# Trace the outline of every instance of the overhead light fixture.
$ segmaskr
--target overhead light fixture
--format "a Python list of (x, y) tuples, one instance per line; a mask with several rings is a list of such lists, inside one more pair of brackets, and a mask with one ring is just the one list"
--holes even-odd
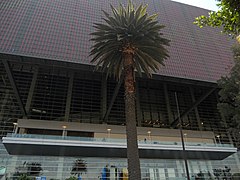
[(46, 114), (46, 111), (37, 109), (35, 109), (33, 107), (32, 112), (33, 112)]

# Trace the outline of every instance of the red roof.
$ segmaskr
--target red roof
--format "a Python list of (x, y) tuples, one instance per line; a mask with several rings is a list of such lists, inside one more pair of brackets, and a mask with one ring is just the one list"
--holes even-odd
[[(109, 10), (109, 3), (116, 6), (119, 0), (50, 0), (1, 0), (0, 5), (0, 53), (6, 53), (52, 59), (57, 60), (78, 63), (89, 64), (89, 59), (88, 55), (91, 44), (89, 41), (90, 37), (89, 34), (94, 30), (93, 23), (101, 21), (103, 14), (100, 9)], [(168, 48), (170, 52), (170, 58), (165, 62), (166, 66), (159, 71), (160, 75), (214, 82), (227, 72), (231, 66), (232, 62), (232, 53), (230, 49), (232, 42), (229, 38), (224, 35), (220, 34), (220, 30), (208, 27), (201, 29), (193, 24), (194, 18), (203, 14), (207, 14), (207, 10), (167, 0), (154, 0), (148, 1), (149, 5), (148, 10), (149, 14), (155, 13), (159, 13), (159, 22), (167, 27), (163, 31), (165, 37), (171, 40), (171, 47)]]

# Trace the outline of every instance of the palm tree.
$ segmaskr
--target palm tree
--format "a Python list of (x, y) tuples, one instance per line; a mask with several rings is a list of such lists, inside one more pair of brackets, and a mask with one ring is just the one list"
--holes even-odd
[(96, 69), (106, 72), (107, 76), (113, 75), (118, 81), (122, 76), (124, 80), (125, 96), (126, 133), (127, 135), (127, 153), (129, 177), (130, 180), (141, 180), (141, 175), (137, 139), (136, 117), (135, 106), (135, 71), (141, 76), (143, 72), (149, 77), (160, 68), (160, 65), (164, 65), (163, 61), (168, 57), (168, 53), (164, 46), (169, 44), (169, 40), (162, 37), (160, 31), (164, 26), (158, 24), (157, 18), (157, 14), (149, 16), (147, 12), (147, 5), (140, 5), (135, 9), (133, 4), (130, 0), (126, 8), (121, 3), (118, 9), (114, 8), (111, 4), (112, 15), (104, 11), (103, 12), (105, 16), (103, 19), (105, 23), (95, 23), (96, 32), (91, 33), (92, 37), (93, 45), (91, 49), (90, 56), (93, 56), (92, 63), (96, 63)]

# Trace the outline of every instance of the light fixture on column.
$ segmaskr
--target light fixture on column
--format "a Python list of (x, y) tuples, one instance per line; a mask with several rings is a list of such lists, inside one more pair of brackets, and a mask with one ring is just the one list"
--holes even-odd
[(185, 142), (187, 142), (187, 133), (182, 134), (184, 135)]
[(146, 132), (148, 133), (148, 137), (151, 142), (151, 131)]
[(12, 124), (14, 125), (13, 129), (13, 133), (15, 133), (16, 135), (17, 131), (18, 128), (17, 127), (18, 123), (15, 122)]
[(218, 143), (221, 144), (220, 137), (222, 136), (218, 135), (216, 136), (218, 140)]
[(66, 136), (66, 132), (67, 126), (65, 125), (62, 126), (63, 130), (62, 135), (63, 137)]
[(108, 128), (107, 131), (108, 138), (110, 138), (111, 130), (112, 129)]

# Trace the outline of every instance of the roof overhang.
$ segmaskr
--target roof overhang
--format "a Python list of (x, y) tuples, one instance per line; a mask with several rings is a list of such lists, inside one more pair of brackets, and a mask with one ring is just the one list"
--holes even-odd
[[(30, 138), (4, 137), (3, 142), (9, 154), (14, 155), (30, 155), (53, 156), (74, 156), (97, 157), (114, 157), (125, 158), (127, 153), (126, 152), (127, 147), (125, 142), (104, 142), (91, 140), (87, 141), (76, 140), (62, 139), (44, 139)], [(183, 152), (181, 144), (161, 144), (139, 143), (139, 152), (140, 158), (172, 159), (182, 159), (183, 155)], [(187, 159), (193, 159), (216, 160), (221, 160), (231, 155), (237, 151), (237, 149), (233, 147), (213, 146), (207, 146), (196, 144), (195, 146), (191, 145), (191, 146), (186, 145), (186, 149), (185, 153)]]

